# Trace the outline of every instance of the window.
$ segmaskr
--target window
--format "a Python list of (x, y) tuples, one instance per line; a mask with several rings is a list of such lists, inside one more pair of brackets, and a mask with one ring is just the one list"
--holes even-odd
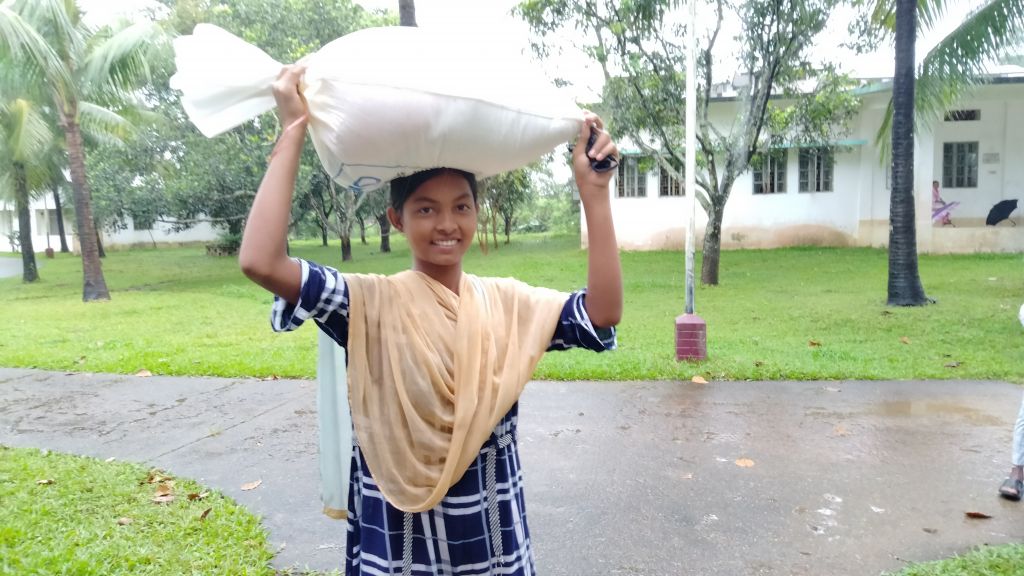
[(625, 156), (619, 165), (617, 175), (617, 193), (618, 197), (646, 197), (646, 174), (640, 170), (640, 158), (633, 156)]
[(976, 188), (978, 184), (978, 142), (948, 142), (943, 144), (943, 188)]
[(952, 110), (946, 113), (944, 117), (944, 122), (955, 122), (976, 121), (980, 121), (980, 110), (976, 109), (969, 110)]
[(671, 176), (663, 166), (660, 170), (659, 184), (660, 188), (660, 196), (684, 196), (684, 183)]
[(57, 236), (58, 232), (57, 213), (55, 209), (47, 209), (45, 210), (36, 210), (36, 233), (42, 235), (48, 234)]
[(834, 160), (832, 151), (827, 148), (806, 148), (799, 151), (799, 192), (829, 192), (833, 191)]
[(788, 151), (784, 149), (778, 149), (762, 154), (753, 164), (753, 194), (773, 194), (786, 192), (786, 172), (788, 161)]

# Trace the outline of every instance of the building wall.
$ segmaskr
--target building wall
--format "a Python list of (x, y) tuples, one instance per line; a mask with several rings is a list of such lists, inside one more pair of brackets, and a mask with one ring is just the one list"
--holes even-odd
[[(929, 252), (1024, 251), (1024, 226), (1015, 230), (1007, 222), (996, 228), (984, 226), (984, 219), (992, 205), (1006, 198), (1020, 198), (1024, 209), (1024, 129), (1016, 128), (1024, 126), (1024, 84), (984, 85), (975, 96), (957, 108), (981, 110), (980, 122), (937, 122), (932, 129), (917, 133), (915, 151), (915, 205), (919, 251)], [(798, 193), (799, 175), (798, 149), (790, 149), (787, 161), (787, 192), (770, 195), (752, 194), (752, 171), (745, 172), (735, 183), (724, 213), (722, 244), (724, 248), (763, 248), (798, 245), (863, 246), (885, 247), (888, 243), (890, 183), (875, 140), (889, 101), (889, 92), (865, 95), (860, 113), (853, 123), (850, 138), (863, 144), (836, 151), (833, 192)], [(658, 198), (658, 172), (648, 174), (646, 198), (617, 198), (613, 181), (612, 204), (618, 240), (624, 249), (675, 249), (683, 247), (688, 205), (684, 197)], [(973, 189), (942, 188), (943, 199), (962, 203), (951, 215), (956, 228), (935, 226), (931, 221), (931, 181), (942, 180), (943, 142), (975, 141), (979, 143), (978, 187)], [(737, 116), (734, 102), (716, 103), (710, 118), (725, 132)], [(701, 206), (697, 207), (697, 239), (700, 243), (707, 218)], [(586, 245), (586, 221), (582, 219), (583, 241)], [(1015, 220), (1024, 221), (1024, 212), (1017, 211)]]
[[(169, 244), (178, 244), (194, 242), (206, 242), (215, 240), (221, 232), (207, 223), (202, 223), (188, 230), (173, 233), (169, 225), (157, 222), (153, 226), (153, 230), (135, 230), (133, 223), (129, 220), (127, 229), (117, 231), (101, 230), (100, 234), (105, 247), (112, 248), (136, 245)], [(48, 245), (57, 251), (60, 247), (60, 240), (55, 222), (56, 211), (50, 198), (41, 198), (32, 202), (30, 206), (32, 217), (31, 222), (33, 229), (32, 241), (34, 252), (44, 252)], [(13, 252), (12, 247), (8, 239), (8, 233), (19, 231), (18, 217), (13, 203), (0, 202), (0, 251)], [(69, 247), (77, 251), (77, 242), (74, 231), (74, 214), (72, 210), (65, 209), (64, 220), (66, 237)]]

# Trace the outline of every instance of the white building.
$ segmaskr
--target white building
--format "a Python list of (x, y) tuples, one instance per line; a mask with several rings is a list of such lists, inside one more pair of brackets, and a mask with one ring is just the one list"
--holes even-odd
[[(128, 220), (125, 230), (100, 230), (100, 236), (105, 248), (117, 248), (146, 245), (177, 244), (212, 241), (218, 237), (219, 231), (208, 223), (201, 223), (187, 230), (176, 232), (172, 231), (170, 225), (159, 222), (145, 223)], [(57, 222), (57, 213), (52, 195), (47, 195), (35, 200), (30, 203), (33, 248), (35, 252), (44, 252), (48, 246), (59, 252), (60, 244)], [(17, 236), (19, 229), (18, 215), (13, 202), (0, 202), (0, 251), (9, 252), (17, 252)], [(64, 215), (65, 237), (69, 247), (77, 252), (77, 241), (74, 230), (74, 211), (63, 205)]]
[[(737, 179), (725, 209), (722, 236), (722, 248), (765, 248), (802, 245), (884, 247), (888, 244), (890, 180), (874, 142), (891, 95), (891, 84), (885, 81), (863, 91), (861, 109), (851, 126), (853, 132), (834, 149), (793, 148), (776, 150), (777, 158), (762, 170), (749, 170)], [(926, 132), (915, 135), (915, 187), (918, 248), (920, 252), (1024, 252), (1024, 225), (1016, 228), (1007, 220), (994, 227), (985, 225), (986, 216), (995, 203), (1007, 199), (1021, 199), (1021, 206), (1010, 218), (1024, 221), (1024, 68), (993, 78)], [(679, 249), (684, 244), (687, 203), (678, 184), (670, 181), (657, 165), (647, 174), (639, 174), (637, 157), (625, 154), (612, 187), (612, 206), (619, 245), (625, 249)], [(940, 181), (943, 201), (961, 203), (951, 212), (952, 227), (932, 222), (932, 180)], [(710, 119), (726, 132), (736, 115), (737, 101), (723, 98), (711, 103)], [(707, 217), (698, 204), (697, 241), (701, 241)], [(586, 221), (582, 218), (583, 242), (586, 243)]]

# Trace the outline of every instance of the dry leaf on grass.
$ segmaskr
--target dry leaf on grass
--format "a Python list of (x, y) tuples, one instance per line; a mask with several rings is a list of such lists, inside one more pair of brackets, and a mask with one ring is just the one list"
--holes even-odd
[(175, 500), (175, 496), (172, 494), (164, 494), (162, 495), (158, 495), (153, 498), (151, 502), (158, 504), (169, 503)]
[(114, 457), (110, 457), (105, 460), (106, 463), (110, 463), (116, 460), (116, 458)]
[(202, 500), (206, 498), (209, 494), (209, 492), (203, 492), (201, 493), (188, 493), (187, 497), (189, 501), (193, 501)]
[(161, 496), (171, 494), (173, 493), (173, 481), (162, 482), (156, 486), (155, 496)]
[(969, 518), (976, 519), (991, 519), (992, 516), (981, 512), (969, 511), (970, 512), (965, 512), (965, 516)]
[(960, 366), (962, 364), (958, 361), (955, 361), (944, 364), (944, 367), (949, 368), (956, 368)]
[(904, 336), (900, 337), (900, 342), (904, 344), (909, 345), (910, 344), (910, 340), (907, 336)]
[(246, 491), (254, 490), (262, 484), (262, 480), (256, 480), (256, 481), (243, 484), (241, 487), (241, 490)]
[(145, 369), (140, 369), (135, 375), (139, 377), (150, 377), (153, 375), (149, 370)]
[(51, 485), (55, 483), (56, 482), (52, 479), (41, 479), (36, 481), (37, 486), (38, 485)]
[(117, 520), (117, 524), (121, 526), (125, 526), (130, 524), (134, 521), (130, 518), (126, 517), (122, 517)]
[(814, 340), (813, 339), (808, 341), (808, 346), (812, 348), (822, 347), (820, 346), (822, 345), (820, 341)]
[(199, 521), (204, 521), (209, 514), (211, 512), (212, 508), (207, 508), (207, 509), (203, 511), (199, 517)]
[(755, 462), (753, 460), (746, 458), (736, 459), (735, 464), (740, 467), (749, 468), (755, 466)]
[(697, 375), (692, 377), (691, 381), (694, 383), (699, 384), (708, 384), (708, 381), (700, 375)]

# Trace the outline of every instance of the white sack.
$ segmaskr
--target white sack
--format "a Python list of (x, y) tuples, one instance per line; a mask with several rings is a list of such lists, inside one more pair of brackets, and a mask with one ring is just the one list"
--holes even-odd
[[(388, 27), (360, 30), (337, 39), (303, 60), (307, 67), (302, 91), (309, 105), (311, 138), (325, 169), (340, 185), (368, 191), (400, 175), (437, 167), (458, 168), (483, 177), (522, 167), (577, 135), (583, 115), (571, 100), (559, 94), (522, 56), (504, 54), (480, 41), (467, 41), (464, 35), (445, 34), (412, 27)], [(191, 36), (178, 37), (174, 42), (177, 70), (170, 85), (183, 92), (182, 102), (187, 115), (205, 136), (213, 137), (275, 107), (271, 86), (283, 66), (255, 47), (211, 24), (198, 24)]]

